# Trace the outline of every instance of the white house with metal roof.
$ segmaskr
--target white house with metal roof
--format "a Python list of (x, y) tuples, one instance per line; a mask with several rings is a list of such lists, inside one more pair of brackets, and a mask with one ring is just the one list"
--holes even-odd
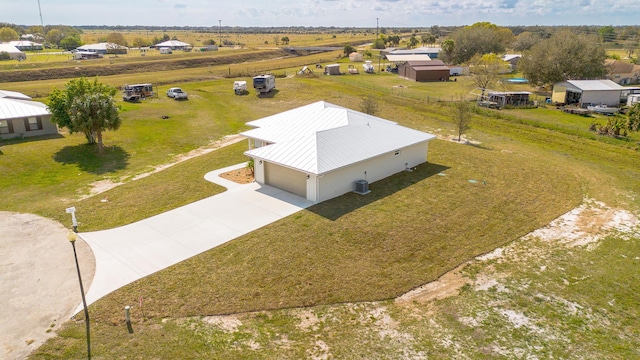
[(13, 60), (24, 60), (26, 59), (26, 55), (25, 53), (14, 46), (7, 43), (0, 43), (0, 53), (4, 53), (8, 54), (9, 58)]
[(94, 44), (89, 44), (78, 47), (76, 50), (82, 52), (90, 52), (102, 54), (127, 54), (128, 48), (124, 46), (118, 44), (106, 42)]
[(191, 44), (176, 40), (167, 40), (169, 41), (162, 42), (155, 45), (153, 46), (156, 48), (168, 48), (172, 50), (187, 50), (191, 48)]
[(427, 161), (428, 143), (436, 136), (404, 127), (394, 122), (321, 101), (246, 123), (255, 128), (242, 133), (249, 138), (249, 150), (244, 153), (254, 159), (254, 177), (258, 183), (274, 186), (304, 197), (312, 202), (321, 202), (341, 195), (356, 190), (356, 183), (370, 183), (416, 166)]
[(46, 104), (31, 100), (31, 98), (23, 94), (16, 92), (0, 90), (0, 138), (4, 139), (52, 134), (58, 134), (57, 126), (50, 121), (51, 114), (48, 110)]
[(581, 107), (586, 107), (591, 104), (598, 105), (605, 105), (615, 107), (620, 105), (624, 88), (620, 85), (610, 80), (568, 80), (554, 84), (551, 100), (555, 103), (568, 104), (566, 105), (577, 104)]

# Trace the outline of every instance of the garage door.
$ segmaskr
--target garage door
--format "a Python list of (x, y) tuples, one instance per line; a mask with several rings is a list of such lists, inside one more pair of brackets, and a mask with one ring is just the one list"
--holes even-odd
[(306, 174), (301, 172), (272, 163), (266, 162), (265, 165), (265, 183), (272, 186), (285, 190), (292, 193), (306, 198)]

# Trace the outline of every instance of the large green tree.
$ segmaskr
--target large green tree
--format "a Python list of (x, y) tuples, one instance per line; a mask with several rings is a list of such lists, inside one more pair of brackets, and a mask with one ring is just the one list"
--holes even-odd
[(46, 42), (59, 46), (59, 45), (61, 41), (64, 37), (64, 35), (62, 31), (58, 29), (51, 29), (46, 33), (45, 38)]
[(527, 32), (523, 32), (516, 37), (511, 46), (513, 50), (521, 52), (521, 51), (525, 51), (530, 49), (536, 44), (541, 41), (542, 41), (543, 37), (540, 33)]
[(486, 54), (481, 56), (477, 55), (472, 58), (470, 62), (470, 75), (473, 82), (476, 87), (482, 90), (482, 96), (484, 97), (486, 89), (489, 89), (490, 85), (496, 83), (501, 73), (508, 71), (509, 65), (495, 54)]
[(512, 43), (513, 36), (512, 32), (508, 28), (500, 27), (494, 24), (487, 22), (479, 22), (470, 26), (466, 26), (457, 30), (451, 34), (451, 39), (453, 39), (455, 44), (452, 61), (456, 63), (464, 63), (471, 59), (474, 55), (478, 54), (482, 55), (490, 53), (503, 53), (507, 47)]
[(606, 57), (606, 52), (595, 35), (576, 34), (568, 30), (564, 30), (556, 33), (549, 38), (541, 41), (532, 47), (530, 51), (524, 53), (518, 64), (519, 68), (530, 82), (536, 85), (543, 86), (566, 80), (587, 79), (599, 79), (606, 75), (605, 61)]
[(109, 34), (106, 36), (106, 42), (117, 44), (123, 46), (128, 46), (128, 43), (124, 35), (124, 34), (118, 32), (114, 32)]
[(106, 130), (117, 130), (120, 126), (119, 108), (115, 104), (113, 98), (117, 91), (116, 89), (107, 85), (100, 83), (95, 78), (92, 82), (85, 78), (71, 80), (66, 84), (64, 90), (54, 89), (49, 96), (48, 106), (52, 116), (52, 121), (60, 127), (67, 128), (70, 133), (83, 132), (89, 144), (97, 144), (102, 149), (103, 145), (102, 138), (102, 132)]
[(443, 41), (441, 45), (442, 53), (442, 60), (446, 62), (447, 63), (451, 63), (453, 60), (453, 55), (455, 48), (455, 44), (454, 40), (450, 39), (446, 39), (448, 40)]
[(602, 42), (613, 42), (617, 39), (617, 35), (613, 26), (605, 26), (598, 29), (598, 34)]
[(7, 42), (11, 41), (18, 40), (20, 37), (17, 31), (16, 31), (10, 27), (4, 27), (0, 28), (0, 42)]

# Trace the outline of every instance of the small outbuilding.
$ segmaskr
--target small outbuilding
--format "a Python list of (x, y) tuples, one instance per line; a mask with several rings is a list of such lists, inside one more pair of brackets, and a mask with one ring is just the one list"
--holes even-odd
[(45, 104), (33, 100), (29, 97), (21, 93), (9, 91), (0, 90), (0, 139), (8, 139), (18, 137), (26, 137), (58, 133), (57, 126), (50, 121), (51, 115)]
[(490, 102), (495, 103), (500, 107), (509, 106), (525, 106), (533, 104), (530, 99), (531, 92), (522, 91), (502, 92), (492, 92), (487, 92), (486, 100)]
[(622, 92), (625, 88), (618, 84), (610, 80), (568, 80), (554, 84), (551, 99), (553, 103), (560, 104), (571, 105), (576, 104), (583, 109), (592, 104), (616, 107), (620, 105), (622, 98)]
[(518, 54), (504, 54), (501, 59), (509, 64), (510, 69), (513, 71), (517, 71), (517, 65), (519, 61), (522, 57), (522, 55)]
[(340, 66), (339, 64), (331, 64), (325, 66), (324, 74), (327, 75), (341, 75)]
[(364, 194), (368, 191), (368, 184), (414, 167), (427, 161), (428, 143), (436, 136), (401, 126), (394, 122), (321, 101), (247, 123), (255, 129), (241, 133), (249, 139), (249, 151), (244, 153), (254, 160), (254, 173), (256, 182), (273, 186), (303, 197), (317, 203), (354, 191)]
[(398, 68), (398, 76), (411, 80), (420, 82), (437, 81), (449, 81), (450, 69), (440, 60), (430, 60), (428, 61), (408, 61), (402, 64)]

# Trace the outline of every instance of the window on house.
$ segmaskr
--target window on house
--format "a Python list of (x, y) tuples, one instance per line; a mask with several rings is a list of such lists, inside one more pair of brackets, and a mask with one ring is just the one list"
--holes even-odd
[(42, 128), (42, 123), (40, 117), (29, 117), (29, 118), (25, 120), (25, 127), (27, 131), (32, 131), (41, 130)]
[(12, 122), (8, 120), (0, 120), (0, 134), (9, 134), (13, 133), (13, 129)]

